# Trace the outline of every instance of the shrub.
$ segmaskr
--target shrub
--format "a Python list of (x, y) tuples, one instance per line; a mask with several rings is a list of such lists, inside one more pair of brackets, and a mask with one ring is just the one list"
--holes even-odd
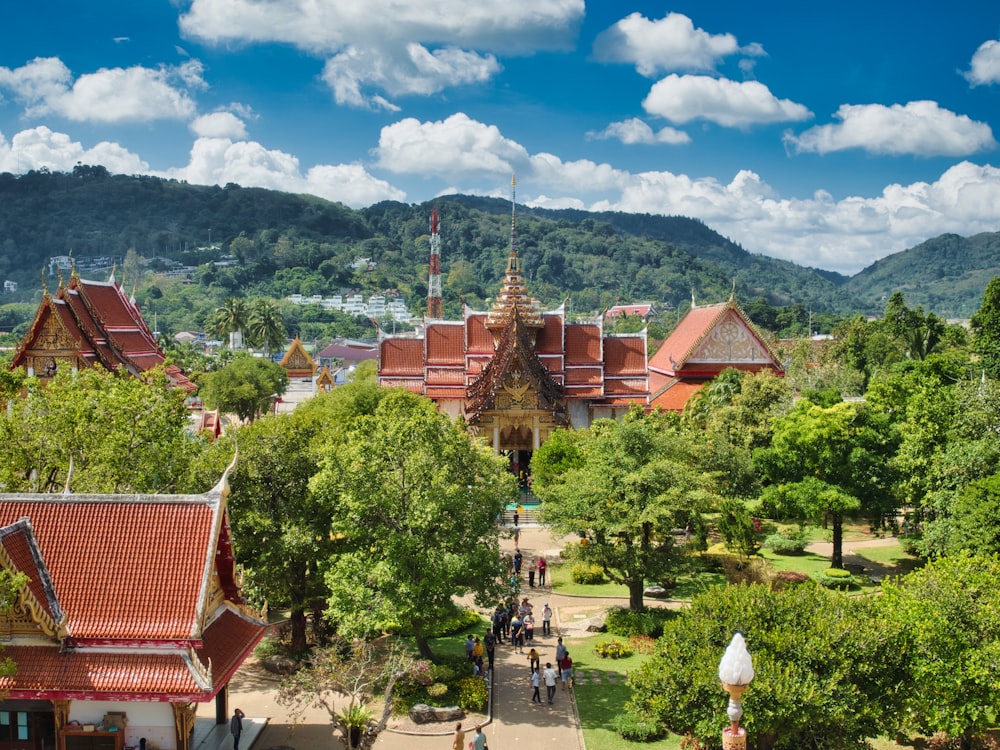
[(770, 549), (777, 554), (789, 555), (800, 554), (804, 552), (807, 545), (807, 540), (801, 531), (795, 532), (789, 532), (787, 531), (768, 535), (763, 542), (763, 546)]
[[(479, 631), (483, 624), (481, 615), (474, 610), (456, 607), (452, 615), (437, 622), (429, 636), (436, 637), (451, 635), (472, 629)], [(394, 623), (385, 623), (382, 628), (388, 633), (407, 636), (412, 634), (412, 628), (410, 624)]]
[(772, 589), (778, 591), (810, 581), (808, 574), (795, 571), (783, 571), (775, 573), (771, 580), (770, 584)]
[(835, 568), (830, 568), (814, 576), (815, 580), (822, 586), (826, 588), (840, 590), (847, 590), (856, 586), (854, 576), (847, 570)]
[(644, 635), (634, 635), (629, 638), (629, 643), (630, 645), (636, 653), (645, 654), (650, 654), (654, 652), (656, 642), (654, 638)]
[(264, 658), (268, 656), (283, 655), (287, 653), (287, 649), (279, 640), (271, 638), (265, 638), (258, 643), (253, 652), (256, 657), (260, 659)]
[(663, 728), (653, 720), (630, 713), (616, 715), (612, 721), (612, 728), (625, 740), (636, 742), (649, 742), (661, 738), (664, 734)]
[(458, 677), (458, 673), (455, 668), (447, 664), (435, 664), (430, 667), (430, 677), (435, 682), (451, 683)]
[(571, 570), (571, 577), (574, 583), (580, 584), (591, 585), (600, 584), (604, 582), (604, 576), (603, 569), (597, 565), (581, 563), (575, 563)]
[(429, 696), (436, 698), (443, 698), (449, 691), (448, 685), (440, 682), (436, 682), (426, 687), (426, 691)]
[(596, 654), (603, 658), (625, 658), (631, 656), (633, 652), (632, 648), (624, 642), (612, 639), (598, 643), (594, 650)]
[(636, 612), (624, 607), (612, 607), (606, 613), (606, 628), (609, 633), (620, 637), (647, 636), (655, 638), (663, 634), (664, 624), (667, 620), (673, 619), (676, 615), (675, 611), (657, 607)]
[(467, 711), (478, 712), (482, 711), (489, 696), (489, 692), (485, 680), (478, 677), (465, 677), (458, 682), (458, 705), (463, 709)]

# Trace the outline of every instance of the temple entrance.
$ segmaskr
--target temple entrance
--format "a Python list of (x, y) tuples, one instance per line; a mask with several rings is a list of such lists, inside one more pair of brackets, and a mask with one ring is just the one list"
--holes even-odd
[(51, 703), (40, 701), (5, 701), (0, 706), (0, 750), (56, 750), (55, 719)]

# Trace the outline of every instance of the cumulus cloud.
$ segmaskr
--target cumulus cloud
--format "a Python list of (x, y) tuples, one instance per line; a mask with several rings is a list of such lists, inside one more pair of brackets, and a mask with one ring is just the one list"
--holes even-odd
[(1000, 83), (1000, 40), (988, 40), (979, 47), (972, 57), (970, 70), (965, 73), (965, 76), (972, 86)]
[(370, 0), (362, 5), (355, 0), (292, 0), (276, 3), (247, 0), (194, 0), (187, 12), (180, 16), (180, 28), (185, 35), (212, 43), (269, 42), (288, 43), (315, 55), (329, 56), (323, 75), (338, 103), (391, 110), (398, 108), (383, 96), (365, 89), (376, 88), (392, 96), (433, 94), (452, 86), (486, 81), (500, 71), (496, 53), (526, 54), (541, 50), (570, 50), (584, 13), (584, 0), (442, 0), (430, 0), (420, 3), (401, 3), (396, 0)]
[(194, 143), (187, 166), (167, 171), (162, 175), (194, 183), (224, 185), (231, 182), (245, 186), (261, 187), (296, 193), (308, 193), (357, 208), (383, 200), (405, 200), (405, 192), (370, 174), (362, 165), (352, 164), (330, 165), (316, 165), (302, 175), (298, 157), (278, 150), (269, 150), (259, 143), (250, 141), (234, 141), (227, 138), (199, 138)]
[(218, 138), (247, 139), (246, 125), (241, 119), (231, 112), (220, 111), (197, 117), (188, 127), (199, 137)]
[(432, 51), (417, 43), (408, 43), (401, 49), (385, 49), (349, 47), (326, 62), (322, 77), (332, 90), (337, 103), (361, 107), (388, 109), (396, 112), (399, 108), (381, 96), (365, 93), (365, 89), (373, 87), (384, 91), (393, 96), (413, 94), (426, 95), (433, 94), (456, 85), (486, 82), (502, 69), (493, 55), (483, 55), (454, 48), (439, 49)]
[(841, 105), (834, 116), (840, 123), (812, 127), (798, 136), (787, 134), (784, 139), (787, 145), (797, 152), (813, 152), (822, 154), (857, 148), (876, 154), (893, 155), (910, 154), (920, 156), (962, 156), (997, 147), (990, 126), (942, 108), (934, 101), (914, 101), (903, 105)]
[(79, 163), (104, 165), (113, 173), (140, 174), (148, 172), (150, 166), (139, 157), (118, 144), (104, 141), (91, 148), (84, 148), (80, 142), (72, 140), (68, 134), (54, 132), (43, 125), (16, 133), (9, 143), (0, 132), (0, 172), (21, 173), (42, 168), (57, 171), (70, 171)]
[(611, 123), (602, 131), (592, 131), (587, 133), (588, 139), (616, 139), (627, 145), (640, 144), (663, 144), (678, 145), (690, 143), (691, 139), (688, 134), (670, 127), (664, 127), (655, 132), (647, 123), (636, 117), (628, 120)]
[(473, 120), (463, 113), (457, 113), (442, 121), (421, 122), (414, 118), (406, 118), (382, 129), (376, 152), (379, 166), (397, 173), (431, 174), (449, 178), (456, 175), (509, 175), (528, 164), (528, 153), (523, 146), (502, 136), (498, 128)]
[(81, 75), (74, 82), (71, 70), (58, 58), (36, 58), (23, 66), (15, 69), (0, 67), (0, 87), (13, 92), (14, 99), (24, 105), (26, 116), (57, 115), (73, 121), (105, 123), (143, 122), (161, 119), (187, 119), (195, 113), (195, 105), (188, 91), (205, 87), (201, 62), (192, 60), (175, 67), (146, 68), (139, 66), (124, 68), (107, 68)]
[(646, 111), (678, 123), (684, 123), (697, 119), (702, 119), (727, 127), (745, 128), (752, 125), (804, 120), (812, 117), (812, 113), (804, 106), (787, 99), (777, 99), (765, 85), (755, 81), (738, 82), (704, 76), (671, 74), (653, 85), (643, 104)]
[(739, 52), (755, 56), (764, 54), (763, 48), (755, 43), (741, 49), (733, 34), (710, 34), (700, 28), (695, 28), (690, 18), (682, 14), (673, 12), (658, 20), (650, 20), (637, 12), (629, 15), (598, 35), (594, 43), (594, 57), (601, 61), (634, 64), (641, 76), (654, 77), (664, 72), (692, 70), (713, 70), (721, 59)]

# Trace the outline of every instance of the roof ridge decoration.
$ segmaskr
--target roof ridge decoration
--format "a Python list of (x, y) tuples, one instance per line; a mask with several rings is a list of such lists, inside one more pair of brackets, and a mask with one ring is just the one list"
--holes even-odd
[(553, 380), (533, 349), (534, 333), (521, 318), (519, 309), (515, 308), (511, 312), (511, 317), (502, 331), (497, 331), (498, 337), (496, 349), (490, 361), (469, 387), (467, 401), (470, 424), (477, 424), (485, 413), (494, 407), (498, 391), (504, 387), (504, 379), (512, 369), (511, 365), (516, 360), (528, 381), (515, 389), (524, 394), (529, 387), (533, 388), (539, 399), (539, 408), (552, 414), (555, 421), (564, 426), (570, 424), (565, 409), (563, 388)]
[(530, 297), (527, 292), (516, 244), (516, 175), (512, 175), (511, 186), (511, 221), (510, 246), (506, 269), (500, 290), (487, 317), (486, 326), (497, 336), (502, 328), (506, 326), (516, 311), (522, 318), (522, 323), (532, 328), (544, 328), (540, 301)]
[(62, 611), (56, 591), (29, 519), (24, 517), (0, 530), (0, 567), (14, 574), (25, 571), (19, 569), (6, 548), (6, 538), (17, 535), (23, 536), (30, 552), (37, 576), (47, 601), (43, 603), (35, 595), (27, 584), (22, 586), (18, 591), (17, 600), (14, 605), (15, 612), (29, 617), (45, 635), (61, 640), (68, 635), (66, 614)]

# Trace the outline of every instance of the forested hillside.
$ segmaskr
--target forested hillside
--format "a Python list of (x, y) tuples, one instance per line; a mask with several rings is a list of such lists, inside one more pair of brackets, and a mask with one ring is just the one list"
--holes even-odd
[[(450, 195), (418, 206), (386, 201), (358, 211), (317, 198), (255, 188), (199, 186), (158, 178), (111, 175), (102, 167), (80, 166), (69, 173), (0, 174), (0, 279), (17, 282), (19, 291), (4, 296), (4, 303), (35, 300), (40, 290), (39, 274), (53, 256), (110, 256), (124, 263), (142, 304), (155, 300), (168, 326), (201, 327), (206, 309), (227, 296), (284, 298), (289, 295), (386, 294), (402, 297), (417, 315), (423, 310), (427, 291), (428, 221), (432, 207), (441, 214), (442, 262), (446, 315), (459, 315), (462, 301), (480, 307), (496, 291), (510, 245), (510, 203), (502, 199)], [(573, 312), (589, 313), (619, 302), (653, 301), (664, 311), (684, 309), (693, 294), (698, 301), (718, 301), (734, 288), (742, 302), (794, 308), (804, 327), (809, 313), (839, 315), (880, 313), (890, 292), (902, 289), (908, 301), (947, 317), (976, 309), (987, 280), (1000, 269), (1000, 242), (995, 235), (935, 240), (876, 264), (853, 279), (748, 252), (701, 222), (683, 217), (518, 208), (516, 241), (532, 293), (550, 306), (567, 299)], [(180, 275), (203, 291), (200, 296), (186, 289), (182, 303), (169, 293)], [(359, 270), (351, 266), (359, 257), (372, 260)]]

